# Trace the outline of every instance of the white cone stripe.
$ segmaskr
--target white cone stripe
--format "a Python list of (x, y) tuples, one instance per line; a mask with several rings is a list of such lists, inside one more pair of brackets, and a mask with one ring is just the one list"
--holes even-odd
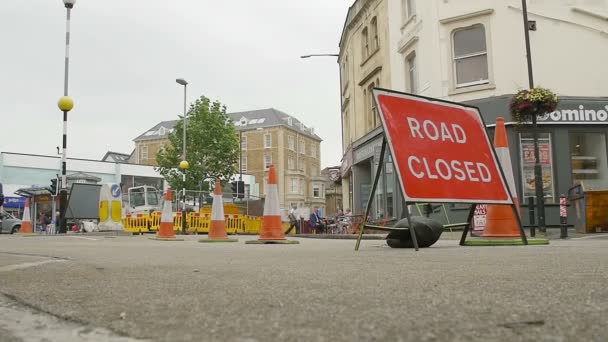
[(279, 200), (278, 195), (278, 188), (276, 184), (267, 184), (265, 204), (264, 207), (264, 216), (280, 216)]
[(24, 211), (22, 221), (27, 222), (31, 222), (30, 211), (29, 205), (24, 208)]
[(215, 195), (214, 193), (213, 198), (212, 208), (212, 212), (211, 221), (216, 220), (223, 221), (225, 220), (224, 215), (224, 211), (222, 199), (222, 195)]
[(508, 186), (511, 193), (514, 198), (517, 198), (517, 194), (513, 172), (512, 164), (508, 147), (499, 147), (495, 148), (498, 159), (502, 167), (506, 180)]
[(169, 223), (173, 223), (173, 214), (171, 206), (171, 201), (165, 201), (161, 217), (161, 222)]

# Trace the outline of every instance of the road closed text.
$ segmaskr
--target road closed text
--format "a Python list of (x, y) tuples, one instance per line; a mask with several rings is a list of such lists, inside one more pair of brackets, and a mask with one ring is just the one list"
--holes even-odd
[[(420, 156), (410, 155), (407, 160), (407, 165), (411, 174), (420, 179), (442, 179), (448, 181), (452, 180), (488, 183), (492, 182), (492, 176), (489, 168), (485, 163), (465, 160), (448, 160), (439, 158), (435, 159)], [(443, 144), (467, 144), (467, 138), (465, 130), (459, 124), (447, 124), (443, 122), (436, 122), (429, 120), (424, 120), (420, 121), (411, 117), (407, 117), (408, 124), (412, 139), (420, 139), (434, 141), (439, 141)]]

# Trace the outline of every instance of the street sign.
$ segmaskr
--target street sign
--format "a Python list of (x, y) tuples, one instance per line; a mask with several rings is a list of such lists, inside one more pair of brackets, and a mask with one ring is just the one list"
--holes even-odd
[(509, 204), (513, 203), (494, 151), (487, 136), (481, 115), (476, 108), (384, 90), (374, 89), (373, 93), (384, 129), (387, 142), (393, 157), (406, 202), (431, 202), (492, 203)]

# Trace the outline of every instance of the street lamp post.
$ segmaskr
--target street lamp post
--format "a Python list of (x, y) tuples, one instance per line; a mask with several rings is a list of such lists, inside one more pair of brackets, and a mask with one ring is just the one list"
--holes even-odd
[[(542, 178), (542, 167), (541, 169), (538, 141), (538, 132), (537, 119), (536, 115), (532, 115), (533, 135), (533, 143), (535, 163), (534, 166), (535, 192), (537, 207), (537, 219), (539, 231), (546, 234), (545, 220), (544, 199), (544, 194)], [(533, 74), (531, 52), (529, 34), (529, 28), (527, 8), (527, 4), (526, 0), (522, 0), (522, 7), (524, 27), (525, 44), (527, 61), (527, 65), (529, 85), (530, 89), (534, 88)]]
[(187, 97), (187, 86), (188, 82), (185, 80), (180, 78), (175, 80), (177, 83), (184, 86), (183, 114), (183, 149), (182, 160), (180, 163), (180, 169), (182, 169), (183, 193), (182, 218), (182, 234), (187, 234), (186, 219), (186, 170), (190, 167), (186, 159), (186, 125), (187, 105), (186, 101)]
[(62, 0), (66, 9), (66, 30), (64, 76), (64, 94), (59, 100), (58, 105), (63, 114), (63, 136), (62, 141), (61, 172), (60, 204), (59, 233), (67, 233), (67, 223), (65, 218), (67, 203), (67, 173), (66, 169), (67, 149), (67, 114), (72, 109), (74, 104), (72, 99), (68, 95), (69, 58), (70, 25), (71, 14), (71, 10), (77, 0)]

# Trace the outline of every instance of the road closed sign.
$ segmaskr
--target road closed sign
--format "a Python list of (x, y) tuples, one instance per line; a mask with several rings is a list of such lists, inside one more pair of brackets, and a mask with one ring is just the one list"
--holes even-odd
[(480, 203), (512, 203), (507, 187), (494, 151), (489, 140), (480, 114), (476, 108), (384, 90), (374, 89), (374, 95), (384, 129), (385, 134), (400, 180), (406, 201)]

